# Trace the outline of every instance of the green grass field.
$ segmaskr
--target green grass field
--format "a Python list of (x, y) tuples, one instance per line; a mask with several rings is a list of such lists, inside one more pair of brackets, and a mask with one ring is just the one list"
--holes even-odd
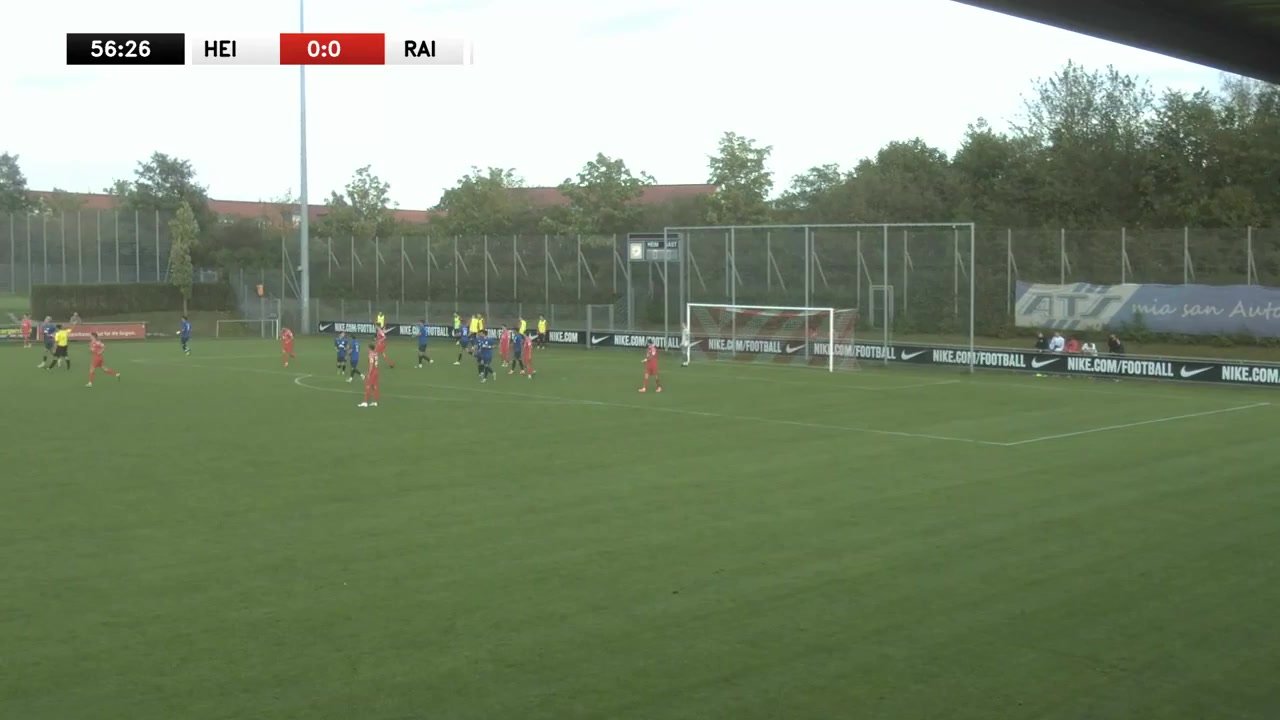
[(874, 368), (844, 374), (749, 364), (666, 365), (666, 393), (638, 395), (639, 354), (557, 348), (540, 354), (537, 380), (506, 376), (482, 386), (437, 343), (435, 365), (414, 369), (409, 343), (391, 346), (398, 368), (384, 371), (382, 407), (357, 410), (360, 387), (337, 379), (328, 340), (300, 341), (301, 360), (284, 369), (275, 342), (198, 340), (185, 358), (174, 341), (115, 342), (106, 357), (125, 377), (86, 388), (87, 350), (73, 347), (73, 371), (39, 371), (39, 351), (0, 346), (7, 400), (8, 471), (1, 474), (0, 717), (18, 719), (599, 720), (785, 720), (1274, 719), (1280, 711), (1280, 566), (1280, 457), (1275, 450), (1280, 395), (1258, 390)]

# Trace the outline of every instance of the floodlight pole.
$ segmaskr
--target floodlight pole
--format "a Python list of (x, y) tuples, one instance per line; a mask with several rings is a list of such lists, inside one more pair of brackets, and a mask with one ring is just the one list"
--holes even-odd
[[(300, 243), (299, 262), (301, 266), (300, 275), (300, 331), (305, 334), (309, 334), (311, 329), (309, 310), (310, 281), (309, 274), (309, 218), (306, 116), (306, 91), (305, 64), (300, 64), (300, 196)], [(299, 33), (305, 32), (304, 15), (305, 0), (299, 0)]]

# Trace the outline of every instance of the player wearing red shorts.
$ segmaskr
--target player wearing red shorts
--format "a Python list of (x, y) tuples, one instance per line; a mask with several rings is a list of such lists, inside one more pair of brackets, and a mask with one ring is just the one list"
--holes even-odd
[(642, 393), (647, 392), (647, 386), (651, 376), (656, 384), (656, 392), (663, 392), (658, 370), (658, 350), (654, 342), (648, 343), (644, 360), (645, 369), (644, 381), (642, 387), (638, 391)]
[(290, 359), (296, 359), (294, 352), (294, 336), (291, 330), (287, 328), (283, 328), (280, 335), (282, 346), (283, 363), (284, 367), (288, 367)]
[[(368, 361), (368, 371), (365, 377), (365, 397), (364, 402), (360, 403), (357, 407), (377, 407), (380, 396), (379, 385), (379, 381), (380, 351), (375, 348), (370, 354)], [(372, 396), (372, 402), (369, 401)]]
[(525, 369), (521, 370), (521, 374), (525, 374), (531, 380), (535, 373), (533, 360), (534, 348), (534, 341), (533, 337), (529, 335), (525, 335), (523, 340), (524, 360)]
[(24, 313), (21, 323), (21, 328), (23, 343), (23, 348), (28, 349), (32, 347), (32, 320), (29, 313)]
[(511, 342), (511, 334), (509, 329), (504, 325), (500, 331), (499, 355), (501, 360), (501, 366), (505, 368), (509, 365), (512, 353)]
[(389, 368), (394, 369), (395, 365), (386, 353), (386, 345), (387, 339), (385, 329), (380, 325), (377, 330), (374, 352), (384, 360), (385, 360)]
[(89, 381), (86, 387), (93, 387), (95, 375), (95, 371), (100, 368), (107, 374), (115, 376), (118, 381), (121, 376), (117, 371), (105, 366), (104, 359), (105, 345), (99, 339), (97, 333), (91, 333), (91, 339), (90, 350), (92, 356), (89, 373)]

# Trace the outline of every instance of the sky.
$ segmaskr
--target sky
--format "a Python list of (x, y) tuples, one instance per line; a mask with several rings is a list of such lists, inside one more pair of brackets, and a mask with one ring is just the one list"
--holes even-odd
[[(420, 32), (423, 37), (464, 37), (475, 45), (476, 65), (461, 67), (315, 67), (307, 69), (308, 198), (318, 205), (365, 164), (388, 183), (399, 208), (426, 209), (473, 166), (513, 168), (531, 186), (557, 186), (601, 151), (666, 184), (707, 182), (707, 159), (723, 132), (733, 131), (771, 146), (777, 192), (809, 167), (833, 162), (848, 167), (892, 141), (917, 137), (951, 152), (958, 146), (969, 123), (983, 116), (999, 128), (1017, 117), (1034, 79), (1050, 76), (1071, 59), (1092, 69), (1108, 66), (1147, 78), (1154, 88), (1217, 88), (1219, 71), (944, 0), (642, 0), (424, 0), (306, 0), (308, 32)], [(0, 150), (17, 154), (31, 188), (99, 192), (115, 178), (130, 178), (137, 162), (158, 151), (189, 160), (214, 199), (254, 200), (277, 198), (300, 189), (299, 74), (297, 67), (67, 67), (65, 32), (162, 32), (254, 34), (298, 31), (298, 3), (290, 1), (61, 0), (49, 3), (17, 2), (0, 25)]]

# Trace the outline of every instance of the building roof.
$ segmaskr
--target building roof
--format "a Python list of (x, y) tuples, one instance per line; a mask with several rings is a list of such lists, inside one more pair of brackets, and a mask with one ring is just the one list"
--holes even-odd
[[(253, 201), (210, 199), (209, 210), (222, 217), (242, 219), (266, 218), (280, 215), (282, 206), (276, 203)], [(645, 187), (637, 203), (647, 205), (657, 204), (715, 193), (715, 185), (697, 184), (678, 185), (653, 185)], [(60, 197), (72, 198), (85, 210), (109, 211), (115, 209), (117, 201), (114, 195), (94, 193), (61, 193), (49, 191), (32, 191), (28, 194), (33, 200), (50, 202)], [(525, 197), (536, 207), (547, 207), (565, 205), (570, 201), (555, 187), (518, 188), (513, 192)], [(409, 209), (392, 209), (395, 219), (401, 222), (420, 224), (444, 215), (444, 211)], [(328, 214), (325, 205), (310, 205), (309, 217), (314, 220)]]
[[(643, 187), (641, 195), (636, 202), (642, 205), (651, 205), (713, 194), (718, 188), (713, 184), (676, 184), (674, 185), (649, 185)], [(530, 187), (513, 189), (513, 193), (526, 198), (535, 206), (542, 207), (562, 206), (569, 204), (569, 200), (557, 187)]]
[(1141, 48), (1273, 83), (1280, 83), (1280, 0), (955, 0), (962, 3)]

